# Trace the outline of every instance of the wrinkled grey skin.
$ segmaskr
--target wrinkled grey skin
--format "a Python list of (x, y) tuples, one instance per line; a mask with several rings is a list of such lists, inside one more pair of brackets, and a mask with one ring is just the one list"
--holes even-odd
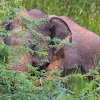
[[(50, 19), (55, 18), (59, 18), (63, 20), (69, 27), (70, 31), (71, 29), (72, 37), (72, 42), (75, 42), (74, 46), (65, 46), (59, 50), (61, 54), (58, 53), (57, 55), (53, 57), (51, 62), (50, 65), (49, 65), (47, 70), (52, 70), (54, 65), (57, 66), (54, 68), (63, 69), (64, 69), (63, 75), (71, 73), (73, 71), (79, 67), (80, 67), (83, 72), (87, 72), (90, 70), (88, 69), (93, 69), (98, 65), (98, 61), (100, 58), (100, 37), (94, 33), (87, 29), (83, 27), (82, 27), (75, 22), (70, 18), (63, 16), (58, 16), (53, 15), (49, 16)], [(58, 34), (60, 33), (56, 34), (56, 37)], [(63, 54), (63, 56), (60, 55)]]
[[(52, 38), (52, 33), (55, 33), (55, 35), (57, 31), (58, 34), (63, 33), (63, 31), (65, 32), (66, 29), (67, 31), (68, 26), (60, 19), (55, 19), (55, 21), (52, 20), (52, 21), (46, 23), (39, 27), (35, 27), (35, 29), (32, 25), (32, 29), (39, 33), (40, 33), (45, 36), (51, 36)], [(15, 23), (10, 23), (4, 27), (6, 28), (4, 29), (12, 31), (12, 36), (8, 36), (6, 40), (5, 41), (6, 44), (10, 46), (19, 46), (19, 44), (18, 43), (22, 41), (24, 42), (26, 38), (27, 39), (28, 38), (33, 39), (31, 35), (33, 33), (29, 32), (26, 32), (25, 36), (21, 37), (17, 37), (19, 36), (16, 34), (15, 35), (16, 31), (18, 31), (22, 29), (22, 25), (21, 20), (18, 24), (18, 25)], [(32, 66), (39, 66), (39, 63), (40, 65), (42, 58), (43, 60), (43, 57), (39, 57), (39, 55), (35, 53), (34, 55), (29, 54), (31, 55), (26, 54), (22, 55), (20, 59), (21, 61), (25, 61), (31, 65)], [(37, 9), (33, 9), (29, 11), (20, 11), (19, 14), (22, 14), (29, 17), (31, 20), (34, 19), (38, 19), (43, 18), (45, 17), (45, 13)], [(16, 66), (15, 64), (12, 68), (14, 70), (18, 70), (22, 72), (27, 72), (27, 70), (25, 64), (22, 64), (18, 62), (16, 62)], [(47, 57), (50, 62), (52, 58), (52, 53), (50, 48), (48, 51), (47, 49), (48, 55), (48, 57)], [(43, 44), (48, 45), (50, 44), (49, 41), (43, 42), (42, 40), (38, 41), (41, 42)], [(33, 50), (34, 50), (34, 43), (33, 45), (31, 42), (29, 47)], [(43, 67), (48, 65), (48, 63), (46, 62), (41, 66)], [(13, 37), (14, 38), (16, 38), (17, 42), (15, 41), (12, 42)], [(68, 31), (66, 34), (66, 38), (69, 34), (69, 33)], [(19, 55), (15, 55), (17, 56), (13, 56), (15, 57), (19, 57)], [(8, 64), (10, 61), (11, 60), (8, 60)], [(14, 20), (15, 20), (18, 18), (16, 17)], [(65, 30), (63, 29), (65, 28)], [(41, 67), (40, 69), (42, 69)]]

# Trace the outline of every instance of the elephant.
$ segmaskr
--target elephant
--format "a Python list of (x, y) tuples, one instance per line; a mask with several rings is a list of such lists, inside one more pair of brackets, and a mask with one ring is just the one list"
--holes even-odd
[[(48, 18), (45, 13), (38, 9), (33, 9), (31, 10), (23, 10), (19, 12), (19, 15), (24, 15), (24, 16), (29, 18), (29, 20), (34, 21), (36, 19), (40, 20), (41, 23), (41, 18), (45, 18), (46, 19), (46, 23), (43, 24), (39, 26), (35, 27), (34, 25), (30, 27), (31, 28), (27, 31), (26, 31), (24, 36), (20, 37), (18, 36), (17, 32), (23, 29), (29, 29), (26, 26), (26, 24), (29, 24), (29, 21), (25, 21), (27, 22), (23, 24), (22, 21), (22, 19), (17, 16), (16, 17), (15, 19), (14, 17), (14, 21), (9, 22), (5, 22), (3, 25), (5, 29), (6, 30), (10, 31), (11, 35), (8, 35), (6, 39), (5, 40), (5, 44), (10, 46), (13, 47), (21, 47), (20, 42), (24, 42), (23, 43), (28, 39), (28, 44), (29, 44), (28, 46), (33, 52), (34, 50), (37, 45), (36, 43), (35, 45), (35, 41), (33, 42), (29, 41), (31, 40), (35, 40), (36, 38), (35, 36), (33, 39), (32, 32), (33, 31), (35, 30), (37, 33), (41, 33), (43, 36), (48, 37), (53, 37), (52, 34), (53, 33), (54, 33), (53, 35), (59, 34), (57, 35), (59, 36), (55, 36), (61, 39), (62, 40), (66, 37), (67, 37), (72, 34), (71, 33), (70, 30), (65, 22), (61, 19), (53, 18), (53, 19), (49, 21)], [(17, 63), (12, 66), (12, 68), (13, 70), (18, 71), (24, 72), (28, 72), (28, 68), (27, 70), (26, 65), (25, 63), (24, 65), (24, 60), (28, 64), (35, 67), (40, 66), (40, 69), (44, 68), (49, 64), (48, 62), (44, 62), (41, 66), (42, 60), (43, 59), (45, 58), (42, 56), (40, 57), (36, 52), (32, 54), (31, 53), (29, 54), (26, 52), (25, 54), (19, 55), (19, 52), (15, 51), (16, 55), (13, 55), (13, 57), (20, 57), (20, 61), (22, 61), (23, 63), (21, 63), (17, 61), (15, 62)], [(48, 54), (47, 57), (48, 58), (49, 62), (51, 62), (52, 58), (52, 49), (50, 48), (47, 50), (46, 50)], [(41, 39), (39, 39), (38, 42), (44, 45), (49, 46), (49, 45), (51, 42), (47, 40), (45, 41), (44, 41)], [(9, 58), (7, 62), (9, 64), (11, 61)], [(17, 20), (19, 20), (18, 24), (17, 21)]]
[[(89, 69), (93, 69), (97, 67), (100, 59), (100, 36), (99, 36), (93, 32), (81, 26), (75, 22), (75, 21), (68, 17), (64, 16), (49, 15), (49, 20), (56, 19), (56, 18), (59, 19), (63, 20), (68, 26), (69, 30), (70, 29), (72, 36), (71, 34), (72, 40), (71, 42), (74, 42), (73, 46), (66, 45), (62, 47), (60, 47), (55, 50), (53, 50), (53, 54), (51, 62), (47, 68), (45, 69), (48, 71), (50, 71), (56, 68), (58, 68), (60, 70), (65, 70), (62, 72), (62, 76), (68, 75), (69, 74), (73, 72), (75, 72), (76, 69), (80, 68), (83, 73), (88, 72), (89, 72)], [(54, 33), (52, 33), (52, 38), (56, 37), (60, 38), (58, 37), (59, 33), (56, 32), (56, 34)], [(67, 38), (66, 37), (64, 34), (59, 34), (64, 36), (62, 37), (65, 38), (63, 37)]]

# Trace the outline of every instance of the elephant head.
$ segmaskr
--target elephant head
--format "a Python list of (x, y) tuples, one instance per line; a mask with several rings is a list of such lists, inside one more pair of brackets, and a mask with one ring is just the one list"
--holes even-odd
[[(35, 49), (35, 46), (36, 48), (38, 44), (39, 43), (46, 46), (48, 47), (50, 43), (50, 41), (46, 40), (47, 41), (43, 41), (42, 36), (48, 37), (48, 36), (52, 38), (52, 40), (55, 36), (56, 37), (62, 40), (66, 38), (67, 36), (71, 36), (71, 34), (70, 30), (67, 25), (64, 21), (58, 18), (52, 18), (48, 20), (47, 19), (45, 16), (45, 13), (37, 9), (33, 9), (29, 11), (21, 11), (20, 10), (19, 15), (23, 15), (30, 18), (29, 19), (29, 20), (34, 21), (34, 19), (36, 19), (40, 20), (41, 23), (41, 18), (45, 18), (46, 19), (46, 23), (42, 24), (42, 25), (35, 27), (34, 25), (30, 27), (30, 29), (25, 25), (30, 23), (28, 22), (30, 21), (26, 21), (23, 25), (22, 20), (22, 19), (17, 16), (14, 20), (15, 22), (12, 22), (8, 23), (5, 25), (5, 29), (10, 31), (11, 33), (11, 35), (6, 38), (5, 43), (10, 46), (14, 47), (19, 46), (17, 47), (21, 47), (20, 42), (24, 42), (23, 43), (27, 40), (28, 40), (28, 44), (30, 44), (28, 46), (31, 50), (36, 51), (37, 50), (38, 52), (38, 48)], [(20, 61), (25, 61), (32, 66), (37, 67), (37, 66), (41, 66), (40, 69), (41, 69), (48, 65), (48, 62), (44, 62), (41, 67), (42, 60), (44, 59), (44, 56), (41, 56), (41, 57), (35, 52), (32, 55), (30, 52), (29, 56), (27, 52), (25, 54), (19, 55), (19, 52), (15, 51), (16, 55), (13, 56), (16, 57), (20, 57)], [(11, 68), (14, 70), (18, 70), (24, 72), (28, 71), (27, 70), (26, 67), (24, 63), (16, 62), (16, 64)], [(20, 37), (18, 36), (17, 32), (23, 29), (28, 29), (28, 31), (26, 31), (24, 36)], [(48, 53), (47, 57), (50, 62), (52, 58), (52, 49), (46, 49), (48, 50), (44, 50), (47, 52), (48, 52)], [(41, 33), (43, 35), (40, 35), (39, 40), (38, 38), (39, 37), (32, 34), (36, 31), (37, 33)], [(60, 47), (59, 50), (55, 53), (62, 51), (62, 50)], [(34, 43), (37, 38), (38, 40), (38, 43)], [(17, 23), (16, 20), (19, 20), (19, 23)], [(8, 60), (8, 64), (10, 61), (11, 60)], [(71, 41), (71, 38), (68, 40)], [(34, 42), (31, 42), (32, 39)]]

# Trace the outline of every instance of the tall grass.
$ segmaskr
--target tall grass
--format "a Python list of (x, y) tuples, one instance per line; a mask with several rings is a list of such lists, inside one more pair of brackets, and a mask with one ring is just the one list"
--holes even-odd
[(22, 0), (21, 5), (27, 9), (32, 9), (36, 8), (40, 9), (46, 13), (46, 14), (50, 15), (54, 14), (52, 15), (61, 15), (68, 16), (75, 20), (78, 23), (84, 27), (85, 27), (100, 35), (100, 1), (98, 0)]
[(36, 8), (41, 10), (45, 12), (48, 15), (61, 15), (70, 17), (76, 21), (78, 23), (84, 27), (85, 27), (91, 30), (99, 35), (100, 35), (100, 0), (7, 0), (12, 2), (12, 7), (14, 2), (15, 4), (18, 1), (20, 1), (20, 5), (25, 8), (29, 10), (32, 9)]

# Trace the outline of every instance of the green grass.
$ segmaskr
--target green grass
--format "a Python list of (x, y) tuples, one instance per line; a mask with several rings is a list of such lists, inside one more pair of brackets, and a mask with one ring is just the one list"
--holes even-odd
[(12, 5), (12, 7), (14, 3), (18, 1), (20, 1), (20, 5), (25, 8), (29, 10), (32, 9), (36, 8), (41, 10), (45, 12), (48, 15), (56, 15), (63, 16), (61, 15), (71, 17), (73, 19), (78, 23), (84, 27), (87, 28), (96, 33), (99, 35), (100, 35), (100, 0), (8, 0), (6, 1), (11, 1)]
[(57, 15), (61, 16), (61, 15), (70, 17), (76, 21), (78, 23), (84, 27), (85, 27), (100, 35), (100, 1), (98, 0), (49, 0), (51, 1), (47, 0), (22, 0), (24, 1), (20, 4), (27, 9), (32, 9), (36, 8), (40, 9), (46, 13), (46, 14), (51, 15)]

